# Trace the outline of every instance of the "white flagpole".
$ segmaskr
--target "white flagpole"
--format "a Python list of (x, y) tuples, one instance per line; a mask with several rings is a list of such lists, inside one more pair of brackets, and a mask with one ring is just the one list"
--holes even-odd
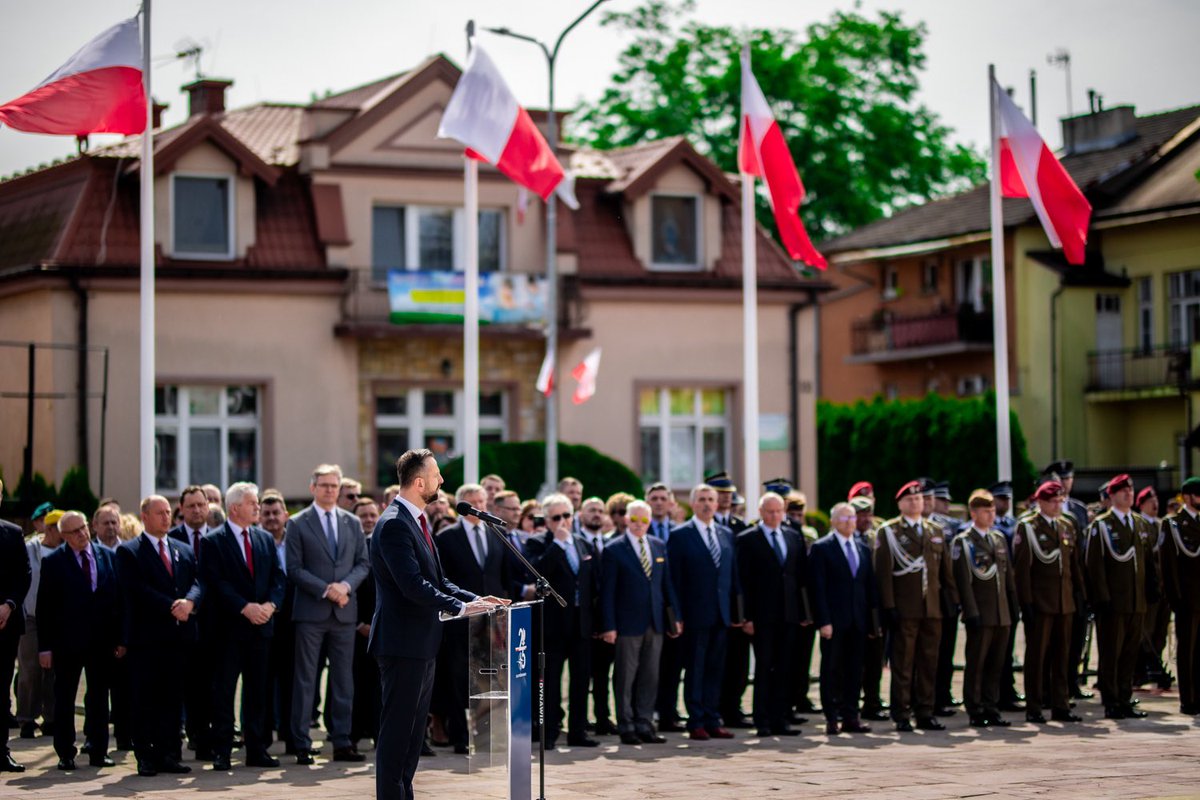
[(154, 229), (153, 102), (151, 88), (151, 0), (143, 0), (142, 15), (143, 84), (146, 102), (146, 127), (142, 137), (142, 146), (140, 176), (140, 357), (139, 380), (139, 454), (140, 458), (139, 483), (141, 498), (154, 493), (156, 476), (154, 426), (155, 410), (155, 303), (154, 264), (155, 233)]
[(466, 254), (464, 310), (464, 431), (464, 471), (464, 483), (477, 483), (479, 478), (479, 277), (478, 250), (478, 161), (465, 156), (465, 203), (466, 229), (465, 240)]
[(1007, 311), (1002, 206), (1000, 179), (998, 114), (994, 65), (988, 65), (988, 90), (991, 130), (991, 169), (990, 192), (992, 284), (994, 354), (994, 375), (996, 418), (997, 464), (997, 479), (1001, 481), (1012, 480), (1008, 347), (1007, 334)]
[(743, 388), (744, 494), (748, 515), (756, 512), (760, 487), (758, 414), (759, 410), (756, 252), (754, 201), (755, 177), (742, 172), (742, 255), (743, 277)]

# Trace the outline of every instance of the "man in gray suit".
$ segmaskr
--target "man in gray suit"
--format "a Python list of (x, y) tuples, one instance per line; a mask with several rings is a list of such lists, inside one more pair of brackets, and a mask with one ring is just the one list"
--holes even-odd
[(358, 517), (336, 506), (343, 475), (337, 465), (320, 465), (313, 471), (309, 487), (315, 502), (288, 520), (285, 539), (287, 580), (294, 586), (293, 616), (295, 641), (295, 666), (292, 705), (292, 735), (299, 765), (314, 764), (308, 724), (315, 696), (319, 663), (323, 645), (329, 658), (330, 696), (326, 698), (334, 761), (362, 761), (366, 758), (355, 749), (350, 738), (353, 692), (353, 659), (355, 630), (357, 623), (357, 590), (370, 571), (365, 537)]

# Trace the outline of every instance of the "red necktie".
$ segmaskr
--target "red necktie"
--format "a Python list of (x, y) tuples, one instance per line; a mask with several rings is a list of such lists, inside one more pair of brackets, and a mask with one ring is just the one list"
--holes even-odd
[(165, 567), (170, 575), (173, 577), (173, 568), (166, 548), (165, 541), (159, 539), (159, 553)]
[(428, 527), (427, 521), (425, 515), (421, 514), (419, 517), (420, 526), (431, 555), (434, 552), (432, 539)]
[(244, 548), (247, 567), (252, 578), (254, 577), (254, 567), (253, 558), (248, 528), (247, 530), (243, 530)]

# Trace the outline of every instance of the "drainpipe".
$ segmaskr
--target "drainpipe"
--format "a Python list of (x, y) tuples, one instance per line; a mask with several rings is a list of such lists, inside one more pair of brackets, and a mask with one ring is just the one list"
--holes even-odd
[(75, 293), (78, 301), (77, 364), (77, 438), (77, 463), (85, 470), (90, 469), (89, 456), (89, 437), (88, 402), (89, 388), (88, 377), (88, 318), (89, 304), (87, 291), (80, 283), (78, 277), (73, 277), (70, 282), (71, 288)]
[(1051, 432), (1052, 460), (1058, 460), (1059, 456), (1058, 425), (1058, 376), (1057, 367), (1058, 357), (1057, 316), (1058, 300), (1065, 287), (1061, 281), (1051, 296), (1050, 303), (1050, 366), (1051, 388)]

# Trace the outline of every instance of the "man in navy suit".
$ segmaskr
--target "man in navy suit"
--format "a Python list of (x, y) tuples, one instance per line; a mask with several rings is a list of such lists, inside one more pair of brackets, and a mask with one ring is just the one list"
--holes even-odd
[(742, 623), (734, 618), (734, 603), (740, 589), (732, 532), (714, 522), (717, 500), (715, 488), (701, 484), (691, 490), (690, 502), (695, 516), (688, 522), (672, 530), (668, 544), (668, 559), (671, 565), (671, 575), (680, 604), (680, 614), (687, 623), (681, 639), (681, 658), (684, 669), (684, 698), (688, 713), (687, 728), (691, 739), (703, 741), (712, 738), (733, 738), (733, 734), (723, 727), (718, 709), (725, 654), (726, 632), (730, 626)]
[(285, 581), (272, 536), (257, 526), (260, 510), (257, 485), (247, 482), (232, 483), (225, 494), (227, 521), (202, 540), (199, 564), (206, 614), (212, 614), (216, 668), (212, 690), (214, 771), (229, 771), (233, 737), (235, 692), (239, 674), (242, 679), (242, 720), (247, 766), (276, 767), (280, 762), (267, 752), (271, 736), (268, 669), (270, 644), (273, 633), (273, 617), (283, 601)]
[[(32, 580), (30, 563), (22, 532), (19, 527), (6, 521), (0, 520), (0, 684), (3, 688), (5, 700), (3, 712), (8, 715), (13, 668), (20, 640), (25, 630), (24, 601)], [(24, 767), (13, 759), (8, 749), (8, 726), (3, 724), (0, 728), (0, 771), (24, 772)], [(3, 493), (3, 481), (0, 479), (0, 497)]]
[(382, 688), (382, 711), (376, 747), (376, 791), (378, 800), (413, 800), (413, 781), (424, 738), (436, 660), (443, 629), (438, 612), (460, 616), (468, 612), (485, 611), (492, 605), (508, 603), (493, 597), (479, 597), (452, 584), (443, 573), (424, 507), (437, 498), (442, 479), (435, 457), (429, 449), (409, 450), (396, 461), (401, 491), (382, 514), (372, 537), (371, 564), (376, 586), (376, 603), (368, 647), (379, 663)]
[(808, 557), (801, 535), (785, 523), (785, 500), (776, 492), (766, 492), (759, 501), (760, 523), (736, 535), (737, 564), (745, 602), (745, 630), (753, 645), (755, 661), (753, 716), (759, 737), (799, 734), (788, 724), (793, 704), (793, 677), (800, 626), (812, 624), (806, 596)]
[(114, 554), (110, 549), (92, 543), (86, 518), (78, 511), (69, 511), (59, 520), (59, 530), (66, 544), (44, 558), (38, 593), (39, 659), (42, 668), (56, 670), (55, 693), (54, 745), (60, 770), (75, 770), (75, 702), (81, 675), (86, 671), (85, 717), (84, 734), (90, 743), (89, 762), (94, 767), (114, 766), (113, 760), (108, 757), (109, 723), (108, 696), (115, 658), (124, 658), (125, 648), (120, 645), (121, 599)]
[(140, 776), (152, 776), (160, 772), (182, 774), (192, 771), (180, 762), (181, 747), (180, 732), (184, 687), (180, 679), (193, 656), (197, 633), (193, 613), (201, 598), (197, 568), (191, 547), (167, 536), (171, 518), (171, 505), (165, 497), (153, 494), (141, 502), (140, 511), (144, 533), (120, 545), (116, 551), (117, 569), (125, 599), (121, 641), (127, 648), (131, 667), (134, 709), (134, 747)]
[(594, 747), (600, 743), (586, 734), (587, 707), (591, 670), (591, 642), (593, 631), (593, 607), (599, 586), (598, 560), (583, 536), (572, 533), (573, 504), (565, 494), (551, 494), (542, 501), (547, 527), (545, 535), (530, 540), (531, 564), (567, 602), (565, 609), (556, 603), (547, 603), (544, 609), (544, 639), (546, 643), (545, 738), (547, 747), (553, 747), (561, 730), (564, 717), (561, 693), (562, 671), (567, 664), (570, 672), (567, 710), (568, 744), (577, 747)]
[(827, 719), (827, 734), (842, 732), (869, 732), (869, 727), (861, 722), (859, 712), (859, 696), (862, 684), (866, 639), (877, 635), (878, 593), (869, 550), (855, 535), (857, 513), (849, 503), (837, 503), (830, 512), (834, 530), (814, 544), (810, 553), (811, 597), (815, 621), (821, 640), (821, 662), (820, 685), (822, 708)]
[[(211, 692), (215, 671), (212, 627), (209, 623), (211, 615), (197, 608), (194, 612), (197, 629), (197, 641), (192, 657), (188, 659), (183, 671), (185, 726), (189, 745), (198, 761), (212, 761), (211, 731), (212, 725)], [(169, 537), (190, 546), (199, 568), (200, 542), (208, 533), (209, 502), (205, 489), (198, 485), (189, 485), (181, 491), (179, 500), (183, 521), (168, 532)]]
[(653, 731), (652, 718), (658, 687), (659, 662), (664, 633), (673, 639), (682, 632), (682, 623), (678, 616), (679, 605), (671, 579), (666, 546), (659, 538), (647, 535), (651, 519), (651, 508), (645, 501), (635, 500), (626, 506), (627, 531), (612, 538), (603, 553), (600, 601), (602, 640), (615, 645), (614, 686), (619, 735), (624, 744), (665, 743), (665, 738)]
[[(507, 594), (507, 550), (477, 517), (465, 516), (437, 534), (436, 545), (446, 578), (457, 586), (480, 596), (490, 595), (499, 597)], [(435, 676), (434, 697), (432, 701), (434, 713), (444, 715), (450, 743), (456, 754), (467, 754), (469, 750), (469, 732), (466, 713), (468, 706), (468, 625), (451, 625), (445, 632), (439, 653)], [(466, 483), (460, 486), (455, 495), (455, 502), (465, 502), (476, 508), (484, 508), (487, 500), (486, 490), (479, 484)]]

